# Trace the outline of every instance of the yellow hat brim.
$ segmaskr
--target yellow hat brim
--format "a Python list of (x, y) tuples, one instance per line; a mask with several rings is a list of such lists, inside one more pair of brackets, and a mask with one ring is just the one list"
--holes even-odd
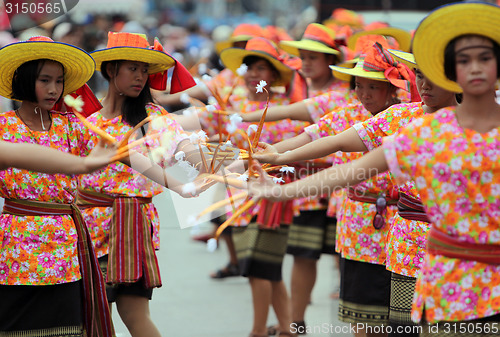
[(279, 47), (288, 53), (295, 56), (300, 56), (299, 50), (305, 50), (323, 53), (338, 55), (341, 53), (338, 50), (331, 48), (320, 42), (312, 40), (307, 39), (303, 39), (299, 41), (282, 41), (279, 43)]
[(233, 47), (234, 43), (236, 42), (240, 42), (247, 41), (255, 37), (256, 36), (246, 35), (239, 35), (234, 37), (230, 37), (228, 40), (215, 43), (215, 48), (218, 55), (225, 49)]
[(335, 66), (331, 65), (330, 67), (333, 71), (333, 75), (337, 78), (344, 81), (351, 81), (352, 76), (361, 77), (375, 80), (388, 82), (383, 72), (367, 71), (363, 69), (363, 65), (364, 61), (360, 59), (353, 68), (349, 68), (348, 65), (353, 63), (346, 63), (348, 62), (343, 63), (344, 66), (337, 65)]
[(376, 35), (389, 36), (393, 37), (397, 41), (399, 45), (399, 49), (403, 51), (409, 51), (411, 44), (411, 34), (404, 30), (394, 27), (387, 27), (366, 31), (361, 31), (354, 34), (348, 39), (347, 43), (347, 47), (352, 50), (355, 50), (356, 43), (358, 39), (362, 36), (369, 35)]
[(405, 64), (411, 69), (416, 67), (415, 56), (411, 53), (405, 52), (400, 50), (388, 49), (387, 51), (392, 55), (393, 55), (396, 60)]
[(80, 48), (67, 44), (59, 42), (43, 41), (23, 41), (8, 45), (0, 49), (0, 61), (0, 95), (7, 98), (12, 98), (12, 81), (14, 73), (18, 67), (26, 62), (39, 59), (47, 59), (59, 62), (64, 66), (64, 87), (63, 96), (73, 92), (85, 84), (91, 77), (95, 70), (95, 62), (89, 54)]
[(487, 37), (500, 44), (500, 7), (494, 5), (483, 3), (461, 3), (441, 7), (430, 13), (419, 25), (415, 33), (412, 48), (418, 67), (430, 81), (442, 88), (457, 93), (462, 92), (461, 87), (455, 82), (448, 79), (445, 74), (444, 67), (444, 54), (446, 46), (455, 38), (464, 35), (479, 35)]
[(245, 57), (251, 55), (260, 57), (264, 58), (270, 62), (277, 70), (280, 74), (280, 79), (271, 84), (274, 86), (287, 85), (292, 80), (293, 74), (293, 69), (287, 66), (269, 54), (264, 52), (243, 49), (241, 48), (229, 48), (222, 51), (220, 58), (225, 67), (229, 69), (236, 74), (236, 70), (241, 66)]
[(136, 47), (114, 47), (98, 50), (90, 53), (94, 59), (96, 64), (96, 70), (101, 71), (101, 66), (103, 62), (108, 61), (122, 60), (142, 62), (150, 64), (148, 74), (155, 74), (167, 70), (175, 65), (175, 59), (162, 51)]

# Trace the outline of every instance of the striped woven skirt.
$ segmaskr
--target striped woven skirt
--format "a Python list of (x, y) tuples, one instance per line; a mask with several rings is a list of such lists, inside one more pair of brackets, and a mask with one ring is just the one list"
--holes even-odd
[(282, 281), (282, 264), (284, 256), (286, 252), (289, 229), (289, 225), (282, 225), (276, 229), (261, 229), (257, 223), (251, 223), (247, 226), (243, 227), (233, 227), (232, 235), (242, 276), (259, 278), (274, 281)]
[(290, 231), (288, 241), (287, 253), (299, 257), (318, 260), (322, 253), (331, 254), (335, 254), (336, 226), (336, 219), (327, 216), (327, 210), (313, 210), (309, 211), (301, 211), (299, 216), (293, 218), (293, 223), (290, 227)]
[(83, 327), (83, 311), (81, 281), (76, 282), (43, 286), (7, 285), (0, 285), (0, 337), (86, 337)]

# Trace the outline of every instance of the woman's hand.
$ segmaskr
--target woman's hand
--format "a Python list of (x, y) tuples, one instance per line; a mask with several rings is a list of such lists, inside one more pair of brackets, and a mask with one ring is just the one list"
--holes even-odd
[(113, 158), (117, 155), (117, 148), (116, 144), (112, 144), (102, 139), (100, 139), (98, 144), (94, 148), (88, 156), (84, 158), (83, 162), (84, 166), (84, 173), (89, 173), (102, 168), (106, 166), (111, 163)]
[(274, 146), (266, 143), (264, 142), (259, 142), (258, 144), (259, 150), (253, 154), (253, 158), (261, 162), (272, 164), (278, 164), (279, 159), (280, 155)]
[(273, 201), (277, 201), (288, 200), (285, 198), (283, 186), (275, 183), (270, 175), (264, 172), (258, 162), (253, 162), (253, 171), (259, 175), (258, 177), (250, 177), (248, 181), (248, 187), (249, 195), (256, 199), (260, 199), (264, 198)]

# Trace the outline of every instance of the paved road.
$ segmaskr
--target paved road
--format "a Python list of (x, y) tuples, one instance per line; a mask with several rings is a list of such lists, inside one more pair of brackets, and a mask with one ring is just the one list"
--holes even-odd
[[(227, 263), (224, 245), (213, 253), (206, 252), (206, 245), (190, 240), (190, 229), (180, 229), (177, 222), (169, 195), (165, 193), (154, 199), (161, 217), (161, 249), (158, 254), (163, 283), (163, 287), (155, 291), (151, 303), (152, 316), (163, 336), (174, 337), (247, 337), (251, 329), (252, 317), (252, 309), (250, 289), (246, 278), (236, 277), (220, 280), (212, 280), (207, 276), (210, 272)], [(335, 329), (346, 325), (338, 322), (336, 315), (338, 302), (330, 299), (329, 294), (338, 286), (338, 276), (334, 267), (333, 258), (324, 254), (320, 261), (318, 280), (312, 296), (312, 303), (307, 312), (306, 322), (311, 329), (315, 328), (318, 332), (308, 334), (309, 337), (342, 336), (351, 336), (351, 334), (335, 333)], [(114, 311), (115, 324), (118, 337), (126, 337), (130, 336)], [(284, 265), (285, 282), (288, 286), (292, 259), (287, 255)], [(272, 324), (277, 321), (271, 312), (268, 322)], [(205, 224), (206, 229), (211, 228)]]

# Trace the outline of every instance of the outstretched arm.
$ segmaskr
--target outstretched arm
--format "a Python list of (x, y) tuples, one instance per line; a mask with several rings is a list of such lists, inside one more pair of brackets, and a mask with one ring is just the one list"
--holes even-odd
[(271, 178), (257, 165), (256, 171), (259, 173), (260, 177), (256, 179), (250, 179), (248, 185), (250, 194), (257, 198), (265, 198), (275, 201), (286, 200), (311, 196), (319, 196), (331, 193), (349, 186), (353, 186), (376, 175), (380, 174), (388, 170), (388, 165), (382, 148), (378, 148), (373, 151), (358, 159), (346, 164), (336, 166), (326, 169), (302, 179), (288, 184), (280, 185), (275, 184)]
[(273, 145), (274, 148), (265, 148), (262, 155), (256, 154), (255, 159), (280, 165), (295, 162), (315, 159), (324, 157), (330, 154), (338, 151), (345, 152), (366, 152), (368, 150), (355, 129), (351, 127), (345, 131), (339, 134), (322, 138), (312, 141), (309, 135), (305, 132), (295, 137)]
[(102, 140), (98, 144), (87, 157), (80, 157), (51, 148), (34, 144), (18, 143), (12, 143), (0, 141), (0, 169), (6, 169), (10, 167), (14, 167), (51, 174), (60, 173), (69, 175), (89, 173), (93, 171), (101, 168), (109, 164), (112, 158), (117, 152), (116, 147), (111, 145), (105, 146)]
[[(306, 104), (302, 101), (287, 105), (275, 106), (268, 108), (265, 119), (266, 122), (283, 120), (288, 118), (294, 120), (306, 121), (312, 123), (314, 122), (311, 117)], [(240, 114), (244, 122), (259, 122), (264, 111), (263, 109), (252, 112)]]

